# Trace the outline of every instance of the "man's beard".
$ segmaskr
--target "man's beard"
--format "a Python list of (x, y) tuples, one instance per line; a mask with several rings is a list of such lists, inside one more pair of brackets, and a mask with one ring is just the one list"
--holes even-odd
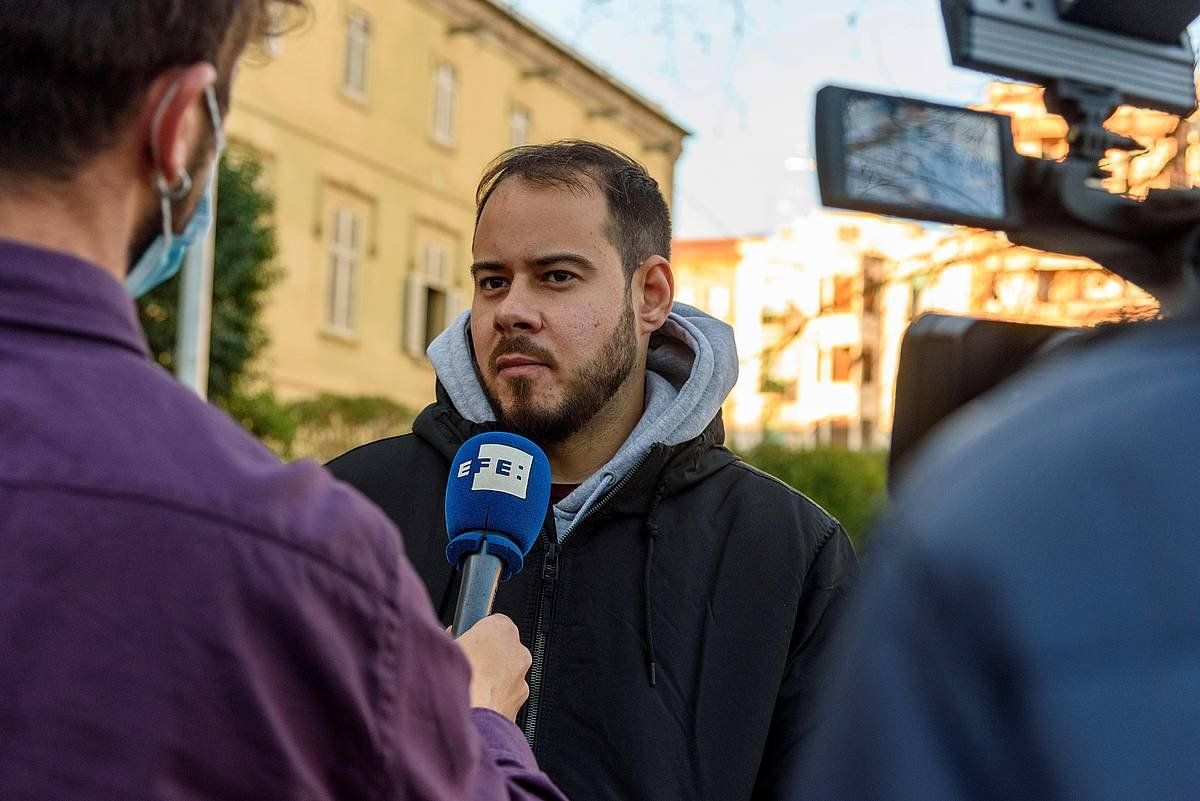
[[(534, 379), (526, 376), (498, 380), (507, 381), (512, 397), (512, 405), (506, 408), (487, 383), (481, 382), (502, 427), (539, 443), (560, 443), (582, 430), (613, 398), (632, 372), (637, 361), (637, 348), (631, 299), (627, 293), (622, 314), (613, 332), (592, 361), (575, 371), (566, 382), (561, 400), (551, 408), (540, 407), (534, 401)], [(501, 341), (491, 355), (487, 369), (493, 377), (497, 376), (496, 360), (501, 356), (514, 353), (525, 354), (544, 362), (550, 367), (557, 366), (551, 355), (523, 334)]]

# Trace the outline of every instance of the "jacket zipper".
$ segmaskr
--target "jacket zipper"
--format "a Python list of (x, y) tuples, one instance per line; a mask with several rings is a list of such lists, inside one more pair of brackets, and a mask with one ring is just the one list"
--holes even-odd
[(529, 695), (527, 703), (524, 732), (531, 749), (535, 747), (537, 721), (539, 716), (544, 672), (544, 665), (549, 635), (547, 622), (554, 608), (560, 554), (568, 539), (584, 520), (591, 518), (626, 486), (654, 452), (653, 446), (600, 501), (595, 504), (584, 518), (575, 521), (559, 543), (555, 532), (547, 532), (548, 543), (542, 571), (542, 585), (535, 620), (531, 666), (529, 676)]
[(532, 660), (529, 677), (529, 697), (526, 707), (525, 734), (531, 749), (533, 748), (537, 721), (539, 713), (547, 634), (545, 622), (554, 600), (555, 583), (557, 578), (560, 545), (551, 538), (543, 564), (542, 583), (535, 620)]

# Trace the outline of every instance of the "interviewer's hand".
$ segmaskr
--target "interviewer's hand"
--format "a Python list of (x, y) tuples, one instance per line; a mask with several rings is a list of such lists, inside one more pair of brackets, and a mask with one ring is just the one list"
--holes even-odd
[(514, 721), (520, 708), (528, 698), (529, 690), (525, 676), (531, 665), (531, 655), (520, 641), (517, 627), (508, 617), (494, 613), (480, 621), (457, 639), (471, 666), (472, 674), (469, 693), (472, 707), (480, 707), (493, 710)]

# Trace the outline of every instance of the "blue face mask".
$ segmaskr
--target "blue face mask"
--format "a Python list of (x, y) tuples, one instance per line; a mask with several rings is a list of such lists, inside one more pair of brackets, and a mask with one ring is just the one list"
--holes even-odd
[(181, 233), (175, 235), (173, 227), (172, 203), (187, 197), (193, 187), (190, 177), (185, 170), (176, 189), (169, 188), (160, 174), (156, 180), (156, 187), (160, 196), (163, 231), (130, 269), (124, 282), (127, 293), (134, 298), (138, 298), (174, 276), (179, 270), (189, 248), (206, 237), (212, 224), (212, 203), (219, 161), (225, 145), (220, 116), (214, 91), (211, 86), (206, 89), (206, 101), (212, 120), (217, 143), (216, 152), (206, 191), (199, 199), (195, 209)]

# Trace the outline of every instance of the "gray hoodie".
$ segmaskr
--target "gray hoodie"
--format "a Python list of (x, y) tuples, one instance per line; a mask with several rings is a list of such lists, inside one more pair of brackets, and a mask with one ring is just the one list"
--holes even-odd
[[(654, 444), (677, 445), (699, 436), (713, 419), (738, 378), (738, 360), (732, 327), (694, 308), (677, 302), (664, 325), (652, 336), (647, 359), (645, 410), (641, 419), (614, 457), (553, 508), (559, 542), (596, 502), (628, 473)], [(458, 412), (469, 420), (479, 423), (495, 420), (495, 415), (480, 383), (469, 338), (470, 311), (464, 312), (429, 346), (428, 353), (438, 377)]]

